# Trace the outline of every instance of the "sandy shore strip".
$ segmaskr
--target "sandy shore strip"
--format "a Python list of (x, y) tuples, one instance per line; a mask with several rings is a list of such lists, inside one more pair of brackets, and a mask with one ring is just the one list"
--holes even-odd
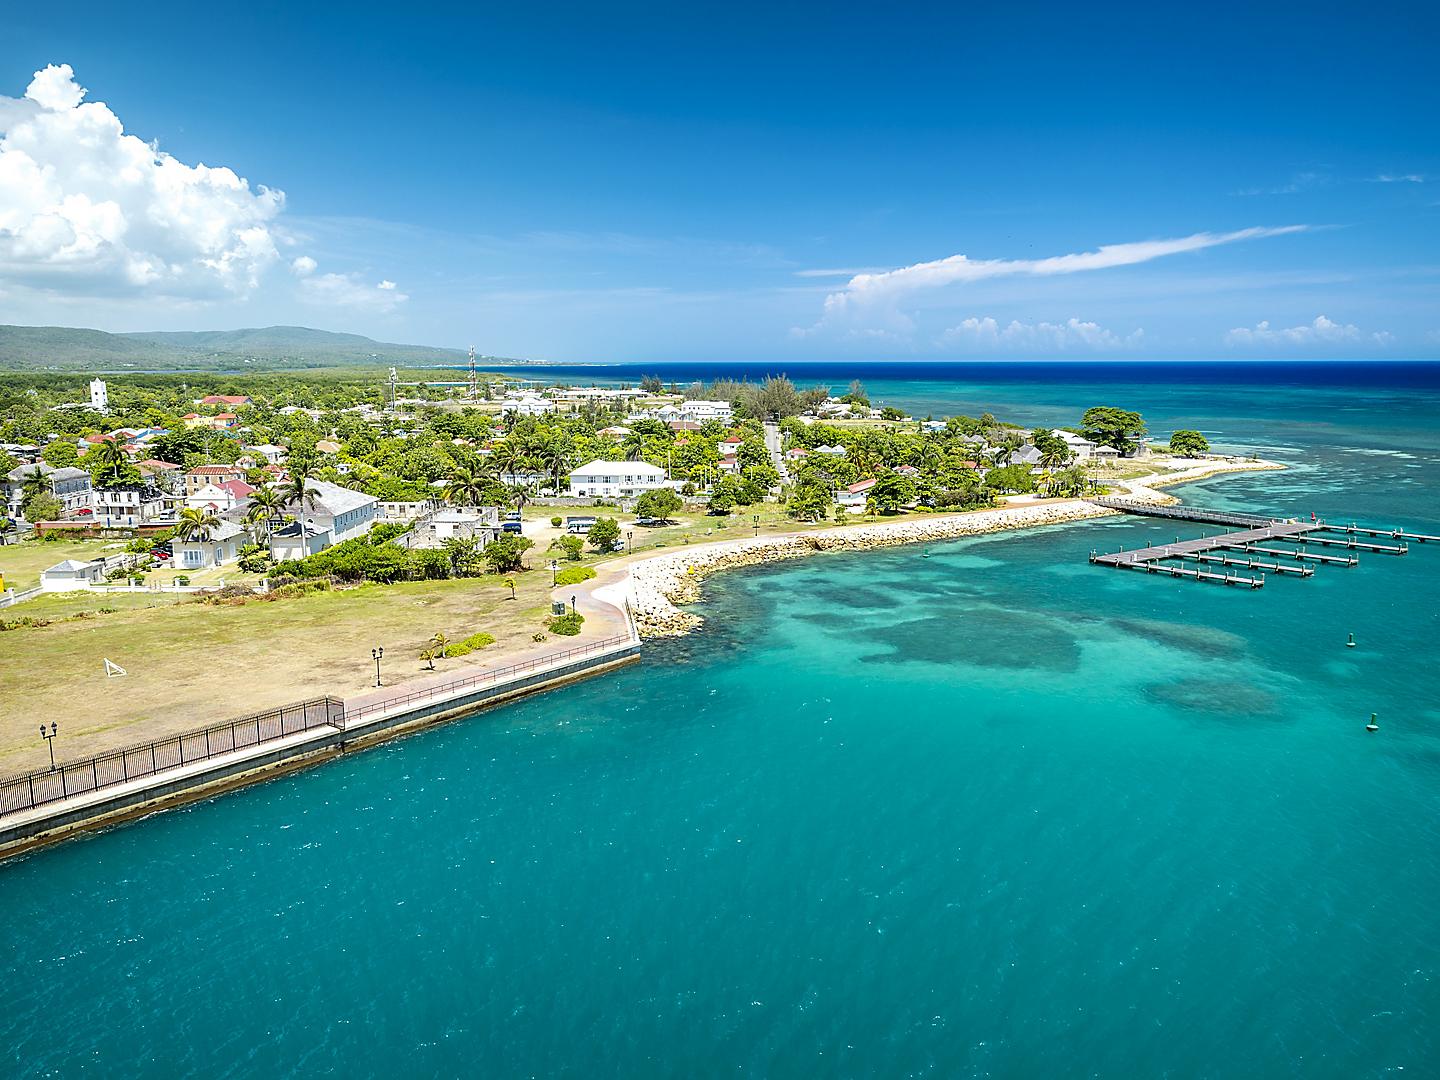
[[(647, 638), (684, 635), (703, 623), (700, 617), (677, 607), (702, 600), (701, 585), (706, 576), (720, 571), (836, 551), (859, 551), (910, 543), (940, 541), (1010, 530), (1062, 524), (1120, 513), (1083, 499), (1012, 503), (1004, 507), (954, 514), (936, 514), (899, 520), (766, 537), (714, 542), (632, 561), (628, 565), (628, 598), (640, 636)], [(1155, 489), (1223, 473), (1285, 468), (1271, 461), (1207, 460), (1176, 473), (1121, 482), (1127, 498), (1163, 505), (1179, 500)]]

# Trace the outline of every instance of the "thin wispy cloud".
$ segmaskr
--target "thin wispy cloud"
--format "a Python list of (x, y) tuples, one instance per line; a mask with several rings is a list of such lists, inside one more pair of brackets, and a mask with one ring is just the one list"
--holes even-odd
[(1244, 197), (1293, 194), (1329, 183), (1330, 179), (1328, 174), (1315, 171), (1307, 171), (1294, 174), (1288, 181), (1277, 185), (1260, 185), (1234, 191), (1232, 195)]
[(854, 275), (843, 290), (828, 294), (820, 321), (804, 333), (812, 333), (828, 326), (853, 329), (854, 322), (883, 325), (892, 331), (910, 329), (910, 318), (898, 310), (898, 302), (916, 292), (1010, 276), (1052, 277), (1136, 265), (1163, 258), (1241, 242), (1302, 232), (1313, 228), (1305, 223), (1280, 226), (1260, 226), (1221, 233), (1202, 232), (1183, 237), (1110, 244), (1091, 251), (1031, 259), (972, 259), (962, 254), (887, 271)]
[(871, 267), (857, 267), (855, 268), (818, 268), (797, 270), (793, 272), (794, 276), (804, 278), (851, 277), (861, 274), (874, 272), (879, 268)]
[(1422, 184), (1426, 182), (1426, 178), (1423, 174), (1413, 173), (1399, 174), (1383, 173), (1367, 179), (1370, 183), (1403, 183)]

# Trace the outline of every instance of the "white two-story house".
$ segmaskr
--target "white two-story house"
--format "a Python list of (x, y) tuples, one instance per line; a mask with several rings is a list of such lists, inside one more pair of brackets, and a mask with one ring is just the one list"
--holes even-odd
[(667, 486), (663, 468), (640, 461), (610, 461), (598, 460), (576, 468), (570, 473), (570, 490), (577, 497), (622, 498), (634, 497), (644, 492)]

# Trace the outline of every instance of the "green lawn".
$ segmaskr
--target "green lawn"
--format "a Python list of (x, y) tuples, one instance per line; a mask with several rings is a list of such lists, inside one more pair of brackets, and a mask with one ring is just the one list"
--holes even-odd
[(4, 577), (6, 587), (21, 591), (39, 585), (41, 571), (68, 559), (86, 561), (122, 553), (126, 545), (126, 540), (97, 539), (80, 541), (71, 540), (55, 541), (27, 540), (19, 543), (0, 546), (0, 572)]

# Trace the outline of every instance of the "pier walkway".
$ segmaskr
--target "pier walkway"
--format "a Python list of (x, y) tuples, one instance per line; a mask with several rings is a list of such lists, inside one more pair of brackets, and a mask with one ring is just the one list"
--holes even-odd
[[(1440, 542), (1440, 537), (1403, 531), (1332, 525), (1323, 520), (1280, 519), (1251, 514), (1176, 505), (1159, 506), (1128, 499), (1106, 497), (1093, 500), (1108, 508), (1144, 516), (1232, 527), (1200, 538), (1110, 553), (1090, 552), (1091, 564), (1258, 589), (1265, 585), (1265, 573), (1303, 577), (1314, 576), (1316, 565), (1350, 567), (1359, 565), (1358, 552), (1399, 556), (1409, 553), (1408, 541)], [(1260, 571), (1259, 577), (1231, 572), (1231, 568)], [(1402, 541), (1397, 544), (1375, 543), (1380, 538)], [(1310, 544), (1322, 548), (1324, 552), (1306, 550)], [(1343, 539), (1320, 534), (1343, 533)], [(1297, 565), (1282, 565), (1281, 559), (1294, 561)], [(1204, 568), (1219, 565), (1221, 573)], [(1195, 566), (1174, 565), (1189, 562)]]

